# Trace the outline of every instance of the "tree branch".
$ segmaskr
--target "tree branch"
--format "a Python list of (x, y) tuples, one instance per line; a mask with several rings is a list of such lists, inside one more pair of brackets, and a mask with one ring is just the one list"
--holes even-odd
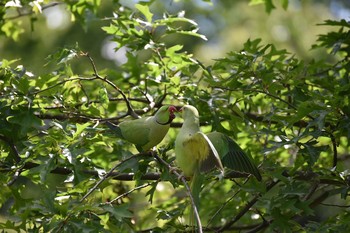
[(350, 205), (342, 205), (334, 204), (320, 203), (320, 205), (328, 206), (332, 207), (345, 208), (350, 208)]
[(21, 158), (20, 158), (18, 150), (16, 146), (11, 139), (6, 137), (2, 135), (0, 135), (0, 140), (4, 141), (9, 147), (13, 155), (13, 158), (17, 164), (18, 163), (21, 161)]
[(331, 167), (336, 168), (337, 164), (338, 157), (337, 146), (336, 139), (334, 135), (332, 134), (334, 133), (329, 133), (329, 135), (331, 139), (333, 150), (333, 166)]
[[(286, 170), (281, 174), (286, 177), (291, 177), (296, 180), (313, 181), (314, 178), (319, 179), (319, 184), (326, 184), (341, 187), (349, 185), (344, 181), (336, 179), (320, 178), (315, 178), (320, 176), (318, 173), (310, 172), (311, 171), (305, 172), (301, 171), (296, 173), (292, 176)], [(136, 179), (134, 179), (135, 173), (129, 173), (113, 172), (108, 176), (116, 180), (125, 181), (132, 181)], [(49, 172), (53, 174), (64, 175), (68, 175), (74, 172), (70, 169), (62, 167), (57, 167)], [(141, 175), (140, 180), (159, 180), (162, 174), (158, 173), (153, 173), (152, 172)], [(224, 179), (245, 178), (250, 175), (242, 173), (236, 172), (230, 172), (225, 175)], [(23, 171), (24, 170), (28, 170), (39, 166), (41, 164), (31, 162), (27, 162), (21, 167)], [(10, 167), (0, 164), (0, 173), (12, 172), (14, 169)], [(84, 170), (80, 172), (96, 177), (100, 177), (99, 176), (98, 172), (94, 170)], [(135, 153), (135, 157), (145, 155), (150, 156), (149, 152), (144, 153), (136, 154)]]
[(142, 185), (141, 185), (134, 188), (122, 194), (108, 202), (104, 203), (104, 204), (108, 205), (106, 204), (111, 204), (124, 197), (137, 190), (147, 187), (151, 185), (151, 183), (147, 183)]
[(80, 201), (81, 202), (83, 202), (85, 198), (86, 199), (94, 190), (96, 190), (99, 185), (105, 180), (109, 177), (110, 177), (114, 170), (125, 162), (130, 160), (131, 159), (136, 157), (137, 156), (142, 156), (140, 155), (134, 155), (132, 156), (131, 156), (124, 160), (119, 163), (112, 168), (111, 168), (109, 172), (104, 175), (100, 180), (100, 181), (95, 184), (88, 192), (88, 193), (85, 194)]
[[(11, 20), (18, 19), (18, 18), (34, 14), (34, 11), (30, 10), (26, 12), (24, 12), (18, 11), (18, 15), (13, 16), (4, 18), (4, 20)], [(42, 11), (43, 11), (49, 8), (59, 5), (64, 4), (63, 2), (54, 2), (49, 4), (48, 4), (41, 7)]]
[(268, 220), (270, 221), (264, 220), (262, 223), (253, 229), (249, 231), (245, 232), (248, 233), (254, 233), (259, 232), (263, 229), (270, 225), (273, 221), (274, 220)]
[(94, 72), (94, 76), (104, 82), (105, 82), (115, 89), (115, 90), (121, 94), (123, 98), (126, 103), (128, 111), (128, 114), (137, 119), (138, 118), (140, 118), (138, 114), (134, 111), (129, 100), (123, 91), (117, 86), (112, 82), (105, 77), (106, 78), (101, 77), (98, 73), (96, 66), (93, 59), (88, 53), (82, 52), (81, 51), (81, 55), (87, 57), (89, 60), (92, 66)]
[[(224, 202), (221, 206), (214, 214), (209, 220), (207, 224), (208, 227), (209, 225), (212, 221), (225, 207), (228, 203), (234, 199), (234, 197), (240, 193), (242, 189), (241, 190), (241, 186), (238, 187), (240, 187), (228, 200)], [(242, 183), (245, 184), (248, 182), (250, 176), (248, 176), (246, 180)], [(231, 171), (231, 172), (227, 174), (229, 175), (233, 175), (231, 174), (235, 171)], [(234, 180), (233, 181), (237, 184)]]
[[(242, 217), (246, 214), (249, 210), (258, 200), (260, 196), (256, 196), (245, 205), (241, 210), (232, 220), (228, 222), (219, 229), (218, 232), (222, 232), (228, 229)], [(266, 190), (267, 191), (271, 190), (278, 182), (279, 184), (279, 179), (278, 181), (274, 181), (267, 185)]]
[(186, 189), (186, 192), (188, 196), (190, 199), (194, 214), (197, 222), (198, 228), (198, 232), (201, 233), (203, 232), (202, 225), (198, 210), (194, 201), (190, 188), (187, 183), (186, 178), (181, 174), (176, 171), (177, 170), (161, 158), (155, 153), (154, 152), (154, 156), (158, 162), (166, 166), (170, 172), (177, 176), (178, 179), (181, 180), (184, 185)]

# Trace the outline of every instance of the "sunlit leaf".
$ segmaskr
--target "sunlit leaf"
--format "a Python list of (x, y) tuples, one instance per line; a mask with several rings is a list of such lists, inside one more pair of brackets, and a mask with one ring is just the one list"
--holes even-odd
[(147, 21), (147, 22), (151, 23), (152, 21), (153, 14), (150, 11), (148, 6), (147, 5), (137, 4), (135, 5), (136, 9), (137, 9), (144, 15)]

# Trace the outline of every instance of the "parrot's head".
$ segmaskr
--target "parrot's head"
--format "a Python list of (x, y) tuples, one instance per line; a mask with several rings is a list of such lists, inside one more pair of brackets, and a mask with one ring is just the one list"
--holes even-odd
[(169, 106), (162, 106), (157, 112), (155, 116), (158, 123), (162, 125), (166, 125), (171, 123), (175, 117), (175, 112), (177, 112), (177, 108), (171, 105)]
[(186, 121), (193, 122), (191, 121), (198, 122), (199, 120), (199, 115), (198, 111), (194, 106), (190, 105), (185, 105), (179, 110), (182, 112), (182, 116), (185, 122)]

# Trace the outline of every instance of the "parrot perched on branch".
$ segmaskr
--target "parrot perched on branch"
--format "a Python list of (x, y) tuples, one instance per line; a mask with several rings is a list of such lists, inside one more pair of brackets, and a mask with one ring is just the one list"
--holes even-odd
[(200, 172), (205, 172), (217, 167), (223, 172), (223, 165), (226, 167), (236, 171), (252, 174), (259, 180), (261, 180), (261, 176), (257, 168), (251, 160), (235, 142), (227, 136), (218, 132), (212, 132), (206, 135), (200, 131), (199, 116), (198, 110), (194, 106), (186, 105), (181, 109), (184, 122), (175, 140), (175, 150), (176, 162), (182, 171), (184, 175), (192, 178), (191, 183), (191, 193), (197, 208), (199, 207), (199, 194), (204, 177)]
[(172, 106), (162, 106), (156, 113), (155, 115), (138, 119), (127, 121), (122, 122), (117, 125), (115, 125), (109, 122), (106, 122), (107, 126), (113, 130), (117, 135), (119, 137), (134, 144), (139, 152), (146, 151), (159, 144), (163, 139), (167, 133), (170, 127), (170, 123), (172, 122), (175, 117), (176, 107)]
[(216, 166), (218, 168), (223, 172), (223, 167), (218, 153), (214, 146), (207, 136), (200, 130), (199, 121), (199, 116), (198, 112), (196, 108), (190, 105), (184, 105), (181, 109), (184, 122), (176, 138), (175, 143), (175, 149), (176, 163), (181, 169), (185, 176), (191, 177), (197, 173), (202, 172), (206, 172), (210, 170)]
[(175, 140), (175, 152), (176, 162), (186, 177), (191, 177), (190, 185), (192, 197), (197, 208), (199, 207), (199, 195), (204, 178), (200, 173), (209, 171), (216, 166), (223, 174), (224, 170), (218, 153), (214, 146), (207, 136), (200, 130), (199, 119), (199, 115), (197, 109), (190, 105), (184, 105), (181, 109), (184, 122)]

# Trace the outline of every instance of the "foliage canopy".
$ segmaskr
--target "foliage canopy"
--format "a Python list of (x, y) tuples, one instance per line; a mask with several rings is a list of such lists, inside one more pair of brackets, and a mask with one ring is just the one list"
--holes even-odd
[[(41, 65), (46, 69), (30, 71), (21, 64), (21, 60), (1, 58), (0, 67), (0, 160), (2, 190), (0, 196), (0, 229), (22, 231), (112, 232), (155, 231), (177, 232), (191, 229), (187, 223), (189, 201), (181, 181), (171, 173), (167, 164), (174, 166), (173, 143), (182, 119), (176, 120), (166, 138), (155, 153), (166, 162), (160, 162), (149, 152), (138, 154), (133, 145), (118, 138), (104, 125), (105, 121), (121, 122), (136, 114), (142, 116), (149, 115), (165, 104), (182, 105), (187, 103), (197, 107), (201, 115), (201, 122), (204, 131), (220, 131), (235, 139), (242, 148), (253, 157), (263, 176), (263, 183), (241, 174), (232, 173), (222, 180), (217, 180), (214, 173), (208, 175), (202, 192), (200, 215), (205, 231), (243, 231), (292, 232), (296, 231), (319, 232), (345, 232), (350, 229), (349, 200), (349, 177), (350, 98), (350, 64), (349, 60), (350, 24), (345, 19), (320, 22), (321, 26), (330, 26), (330, 32), (319, 36), (312, 49), (328, 51), (328, 56), (307, 61), (298, 58), (284, 49), (279, 49), (272, 44), (263, 44), (260, 39), (248, 39), (240, 51), (228, 51), (226, 56), (216, 59), (211, 65), (206, 65), (185, 49), (184, 45), (176, 42), (176, 38), (207, 38), (198, 31), (198, 24), (181, 11), (156, 15), (152, 10), (153, 1), (127, 6), (117, 1), (113, 3), (113, 15), (103, 16), (97, 14), (101, 1), (66, 1), (7, 1), (1, 8), (1, 36), (21, 41), (21, 19), (29, 16), (34, 34), (36, 20), (45, 9), (63, 5), (75, 20), (85, 27), (91, 19), (99, 19), (103, 24), (100, 29), (116, 43), (116, 50), (125, 50), (125, 62), (114, 69), (101, 67), (98, 61), (88, 51), (76, 46), (66, 45), (49, 55)], [(113, 166), (115, 171), (86, 198), (81, 199)], [(264, 3), (267, 13), (274, 9), (273, 1), (251, 1), (251, 4)], [(287, 10), (289, 1), (282, 1), (283, 7)]]

